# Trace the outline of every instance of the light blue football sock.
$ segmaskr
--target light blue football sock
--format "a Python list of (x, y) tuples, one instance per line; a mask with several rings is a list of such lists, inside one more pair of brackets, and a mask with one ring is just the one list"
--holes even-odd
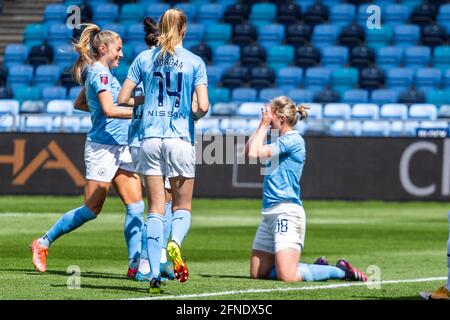
[(173, 213), (172, 222), (172, 240), (176, 242), (180, 247), (182, 243), (182, 242), (189, 231), (191, 219), (191, 213), (187, 210), (177, 210)]
[(150, 266), (151, 272), (150, 278), (159, 278), (160, 274), (160, 267), (161, 251), (163, 244), (163, 227), (165, 220), (163, 216), (159, 214), (153, 213), (149, 213), (147, 217), (147, 248)]
[(139, 259), (141, 247), (141, 243), (143, 220), (143, 214), (145, 207), (144, 201), (141, 201), (131, 204), (126, 205), (126, 214), (124, 228), (124, 234), (128, 252), (129, 266), (130, 268), (137, 269), (139, 264)]
[(40, 244), (47, 247), (61, 236), (74, 230), (84, 224), (84, 223), (97, 217), (89, 208), (84, 205), (83, 206), (72, 210), (65, 213), (47, 232), (43, 237), (38, 240)]
[(303, 281), (324, 281), (330, 279), (345, 279), (345, 272), (337, 267), (324, 265), (306, 264), (299, 263), (298, 268), (301, 275)]
[(173, 218), (172, 209), (172, 201), (167, 201), (165, 207), (165, 218), (166, 222), (165, 222), (163, 231), (164, 237), (163, 244), (163, 248), (166, 248), (169, 240), (172, 228), (172, 216)]
[(140, 258), (143, 259), (147, 259), (148, 261), (147, 244), (147, 223), (144, 223), (142, 228), (141, 237), (141, 253)]

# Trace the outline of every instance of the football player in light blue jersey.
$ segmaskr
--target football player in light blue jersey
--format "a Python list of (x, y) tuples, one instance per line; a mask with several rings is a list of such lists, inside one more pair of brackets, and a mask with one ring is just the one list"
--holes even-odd
[[(336, 267), (330, 266), (324, 257), (319, 258), (314, 264), (307, 264), (299, 263), (300, 255), (304, 242), (306, 223), (306, 219), (301, 198), (300, 180), (306, 158), (306, 150), (304, 140), (295, 127), (299, 117), (302, 121), (307, 115), (306, 106), (296, 106), (288, 97), (282, 96), (274, 99), (263, 109), (261, 123), (248, 141), (245, 148), (246, 155), (251, 158), (259, 158), (271, 160), (267, 163), (264, 181), (262, 211), (262, 221), (257, 230), (253, 244), (250, 266), (250, 274), (252, 278), (271, 279), (276, 279), (289, 282), (294, 281), (321, 281), (329, 279), (340, 279), (360, 281), (367, 281), (367, 277), (360, 271), (350, 265), (346, 260), (342, 259), (337, 262)], [(264, 144), (269, 127), (279, 133), (279, 138), (269, 144)]]
[[(142, 127), (143, 131), (139, 164), (139, 172), (144, 175), (149, 205), (149, 212), (147, 222), (147, 245), (151, 271), (150, 292), (160, 293), (160, 274), (159, 263), (162, 245), (164, 217), (164, 177), (169, 178), (172, 191), (172, 235), (167, 247), (168, 256), (173, 260), (175, 275), (181, 283), (188, 279), (188, 270), (180, 249), (182, 242), (190, 227), (192, 199), (195, 173), (195, 134), (194, 121), (204, 116), (209, 108), (206, 67), (202, 59), (182, 47), (182, 41), (186, 33), (187, 27), (186, 15), (180, 9), (169, 9), (164, 13), (159, 22), (158, 47), (142, 52), (133, 63), (119, 95), (119, 103), (127, 104), (135, 87), (142, 81), (145, 89), (145, 98)], [(192, 103), (194, 94), (196, 95), (197, 103)]]
[[(168, 179), (165, 183), (166, 190), (165, 191), (166, 200), (165, 209), (165, 219), (163, 235), (164, 233), (163, 245), (160, 264), (161, 273), (161, 277), (171, 280), (176, 278), (172, 271), (167, 260), (166, 248), (171, 232), (172, 208), (172, 200), (169, 181), (168, 183)], [(133, 115), (128, 133), (128, 141), (133, 164), (136, 173), (138, 173), (137, 169), (139, 157), (140, 145), (142, 138), (140, 135), (140, 128), (142, 120), (143, 105), (138, 105), (133, 110)], [(150, 276), (150, 268), (148, 260), (146, 243), (147, 241), (146, 224), (145, 222), (142, 229), (141, 248), (141, 252), (138, 271), (135, 277), (136, 281), (149, 281), (148, 277)], [(145, 34), (144, 39), (149, 48), (156, 46), (159, 33), (156, 24), (151, 17), (146, 17), (143, 22), (144, 30)], [(142, 82), (134, 89), (134, 96), (144, 95), (144, 90)]]
[[(116, 68), (122, 56), (122, 41), (117, 33), (106, 30), (102, 30), (96, 25), (88, 24), (83, 31), (79, 41), (75, 46), (80, 55), (74, 69), (74, 76), (79, 83), (85, 85), (74, 104), (77, 109), (91, 112), (92, 128), (87, 135), (87, 139), (85, 147), (86, 181), (83, 206), (67, 212), (40, 238), (33, 241), (31, 245), (33, 256), (33, 262), (38, 271), (45, 272), (48, 247), (61, 236), (74, 230), (90, 220), (95, 219), (100, 212), (112, 184), (126, 207), (126, 215), (124, 232), (127, 245), (129, 262), (128, 276), (133, 278), (137, 271), (139, 262), (144, 205), (140, 180), (139, 176), (134, 171), (128, 146), (128, 128), (132, 114), (132, 109), (116, 106), (120, 85), (116, 78), (111, 74), (111, 69)], [(82, 69), (85, 75), (82, 80)]]

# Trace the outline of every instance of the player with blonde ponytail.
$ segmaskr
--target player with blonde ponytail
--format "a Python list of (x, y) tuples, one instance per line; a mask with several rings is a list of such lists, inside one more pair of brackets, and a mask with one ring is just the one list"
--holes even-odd
[(145, 207), (142, 197), (141, 185), (139, 176), (135, 174), (128, 145), (128, 129), (132, 113), (131, 108), (117, 106), (117, 99), (121, 87), (118, 81), (110, 71), (118, 66), (120, 60), (123, 56), (122, 49), (122, 40), (117, 33), (107, 30), (102, 30), (94, 24), (86, 24), (78, 42), (74, 46), (79, 55), (73, 70), (74, 77), (80, 84), (84, 86), (74, 104), (77, 109), (91, 112), (92, 129), (88, 132), (84, 155), (86, 167), (86, 181), (83, 206), (67, 212), (40, 238), (33, 241), (31, 245), (33, 263), (38, 271), (46, 272), (46, 259), (50, 244), (61, 236), (74, 230), (90, 220), (95, 219), (100, 211), (112, 184), (126, 207), (126, 215), (124, 232), (128, 251), (129, 265), (128, 276), (134, 278), (139, 266), (141, 231), (143, 223), (143, 212)]
[[(367, 281), (367, 277), (360, 271), (350, 265), (346, 260), (342, 259), (337, 262), (336, 267), (330, 266), (324, 257), (319, 258), (315, 264), (307, 264), (299, 263), (301, 250), (303, 249), (306, 226), (306, 218), (301, 197), (300, 180), (306, 158), (306, 151), (304, 139), (295, 128), (297, 121), (306, 119), (308, 106), (304, 105), (296, 105), (292, 100), (285, 96), (275, 98), (264, 107), (260, 124), (248, 141), (245, 147), (245, 152), (248, 157), (268, 159), (266, 174), (264, 178), (262, 213), (262, 221), (258, 228), (254, 239), (250, 264), (250, 274), (252, 278), (281, 280), (286, 282), (299, 281), (321, 281), (329, 279), (341, 279), (359, 281)], [(278, 134), (278, 139), (266, 145), (265, 140), (269, 129), (275, 130)]]

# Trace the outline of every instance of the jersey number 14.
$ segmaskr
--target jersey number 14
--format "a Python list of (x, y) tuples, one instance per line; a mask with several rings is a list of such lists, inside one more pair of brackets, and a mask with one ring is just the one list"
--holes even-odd
[(171, 85), (171, 73), (167, 71), (165, 76), (160, 72), (154, 72), (154, 76), (158, 78), (158, 84), (159, 88), (158, 93), (158, 107), (162, 107), (164, 99), (164, 83), (166, 87), (166, 92), (168, 96), (175, 97), (175, 106), (177, 109), (180, 105), (181, 94), (182, 88), (183, 73), (178, 72), (177, 77), (177, 91), (170, 91)]

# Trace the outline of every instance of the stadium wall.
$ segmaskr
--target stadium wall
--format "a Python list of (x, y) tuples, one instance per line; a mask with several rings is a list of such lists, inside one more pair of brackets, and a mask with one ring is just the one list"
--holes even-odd
[[(431, 200), (448, 201), (450, 197), (450, 139), (386, 138), (360, 138), (306, 137), (307, 159), (302, 180), (302, 196), (306, 199), (341, 199), (354, 200), (367, 199), (390, 200)], [(0, 194), (73, 195), (81, 195), (83, 191), (85, 167), (83, 161), (83, 154), (85, 135), (71, 134), (61, 134), (1, 133), (0, 138)], [(198, 197), (239, 197), (260, 198), (263, 178), (261, 164), (250, 164), (247, 160), (240, 157), (245, 137), (204, 136), (199, 138), (197, 145), (197, 179), (194, 193)]]

